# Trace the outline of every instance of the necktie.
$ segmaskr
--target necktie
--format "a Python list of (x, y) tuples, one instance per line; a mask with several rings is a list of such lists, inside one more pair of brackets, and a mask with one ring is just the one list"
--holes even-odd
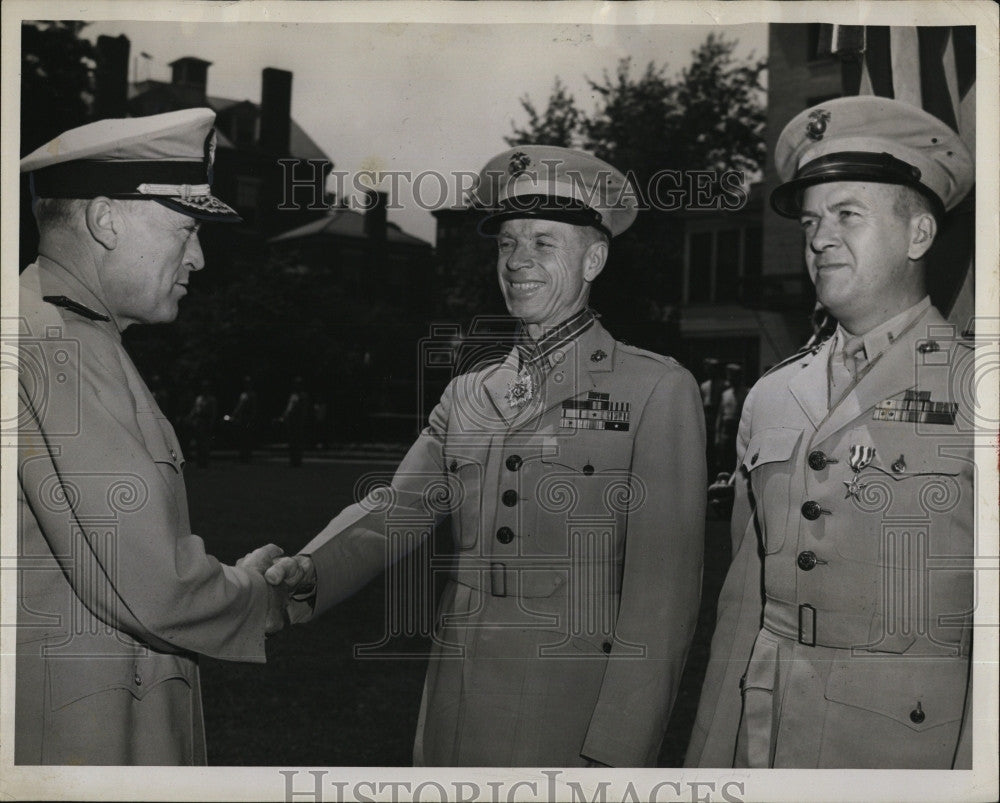
[(838, 402), (857, 379), (866, 364), (866, 356), (862, 336), (846, 336), (843, 345), (832, 357), (830, 364), (830, 383), (829, 390), (830, 406)]

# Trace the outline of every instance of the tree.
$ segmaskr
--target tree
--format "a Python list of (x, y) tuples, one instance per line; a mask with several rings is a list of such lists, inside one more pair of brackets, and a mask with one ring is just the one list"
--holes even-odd
[(519, 128), (512, 123), (513, 135), (505, 138), (506, 143), (513, 147), (519, 145), (528, 144), (572, 147), (578, 137), (578, 131), (581, 121), (581, 114), (576, 107), (573, 96), (569, 94), (557, 75), (545, 111), (540, 114), (528, 95), (523, 96), (520, 100), (521, 105), (528, 116), (528, 124), (523, 128)]

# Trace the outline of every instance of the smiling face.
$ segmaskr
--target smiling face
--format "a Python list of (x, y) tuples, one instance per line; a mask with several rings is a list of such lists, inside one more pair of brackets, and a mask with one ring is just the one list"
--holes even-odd
[(810, 186), (804, 191), (800, 221), (805, 237), (806, 263), (820, 303), (852, 334), (863, 334), (918, 302), (925, 294), (922, 258), (932, 243), (936, 230), (932, 214), (917, 210), (912, 214), (901, 213), (898, 198), (902, 188), (887, 184), (852, 182), (830, 182)]
[(119, 325), (123, 328), (133, 323), (149, 324), (171, 322), (177, 317), (179, 300), (186, 294), (190, 273), (204, 268), (204, 258), (198, 237), (199, 221), (151, 201), (135, 201), (114, 203), (116, 243), (108, 252), (100, 279), (104, 299)]
[(502, 292), (510, 315), (524, 320), (530, 336), (535, 337), (546, 328), (557, 325), (584, 307), (589, 296), (591, 283), (602, 270), (607, 256), (607, 244), (595, 230), (562, 222), (525, 218), (504, 221), (498, 233), (498, 275)]

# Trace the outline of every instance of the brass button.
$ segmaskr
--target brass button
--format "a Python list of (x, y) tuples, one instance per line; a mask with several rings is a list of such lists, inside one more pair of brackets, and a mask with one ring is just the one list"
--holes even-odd
[(506, 526), (502, 526), (496, 533), (496, 537), (499, 542), (503, 544), (508, 544), (514, 539), (514, 533), (512, 529)]
[(589, 476), (593, 475), (595, 470), (593, 466), (589, 464), (584, 465), (582, 470), (584, 475)]
[(922, 723), (925, 719), (925, 714), (922, 709), (922, 705), (919, 701), (916, 708), (910, 712), (910, 718), (913, 723), (918, 724)]
[(449, 471), (452, 473), (456, 473), (458, 468), (458, 466), (457, 461), (453, 459), (450, 464), (449, 467)]
[(755, 465), (758, 460), (759, 456), (759, 451), (757, 451), (752, 457), (750, 461), (750, 465)]
[(817, 558), (814, 552), (810, 551), (802, 551), (797, 557), (797, 564), (800, 569), (804, 571), (811, 571), (817, 564)]
[(505, 462), (506, 468), (511, 471), (515, 472), (519, 470), (523, 463), (522, 458), (518, 455), (515, 454), (508, 457)]
[(808, 456), (808, 466), (815, 471), (819, 471), (827, 467), (828, 461), (826, 456), (822, 451), (814, 450)]
[(816, 502), (811, 500), (804, 503), (801, 508), (802, 515), (808, 520), (817, 520), (823, 511), (819, 504)]
[(508, 490), (503, 493), (501, 498), (504, 505), (510, 507), (515, 506), (519, 498), (515, 490)]
[(897, 460), (893, 462), (891, 466), (891, 470), (895, 473), (903, 473), (906, 469), (906, 465), (904, 455), (901, 454)]
[(602, 651), (606, 654), (610, 654), (612, 650), (612, 646), (610, 642), (606, 641), (602, 645)]
[(141, 686), (142, 684), (142, 679), (138, 672), (136, 672), (133, 679), (136, 686)]

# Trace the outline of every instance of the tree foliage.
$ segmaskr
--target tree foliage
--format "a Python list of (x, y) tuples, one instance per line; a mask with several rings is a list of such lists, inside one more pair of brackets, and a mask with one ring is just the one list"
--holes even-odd
[(79, 34), (87, 23), (79, 21), (52, 21), (48, 22), (27, 22), (22, 25), (21, 84), (21, 154), (27, 154), (65, 130), (90, 122), (95, 54), (93, 45)]
[(539, 113), (529, 96), (525, 95), (520, 100), (521, 105), (528, 117), (527, 124), (522, 128), (513, 125), (513, 134), (504, 139), (511, 147), (524, 144), (549, 145), (568, 147), (574, 146), (579, 138), (579, 131), (583, 118), (576, 106), (574, 99), (557, 75), (545, 111)]

